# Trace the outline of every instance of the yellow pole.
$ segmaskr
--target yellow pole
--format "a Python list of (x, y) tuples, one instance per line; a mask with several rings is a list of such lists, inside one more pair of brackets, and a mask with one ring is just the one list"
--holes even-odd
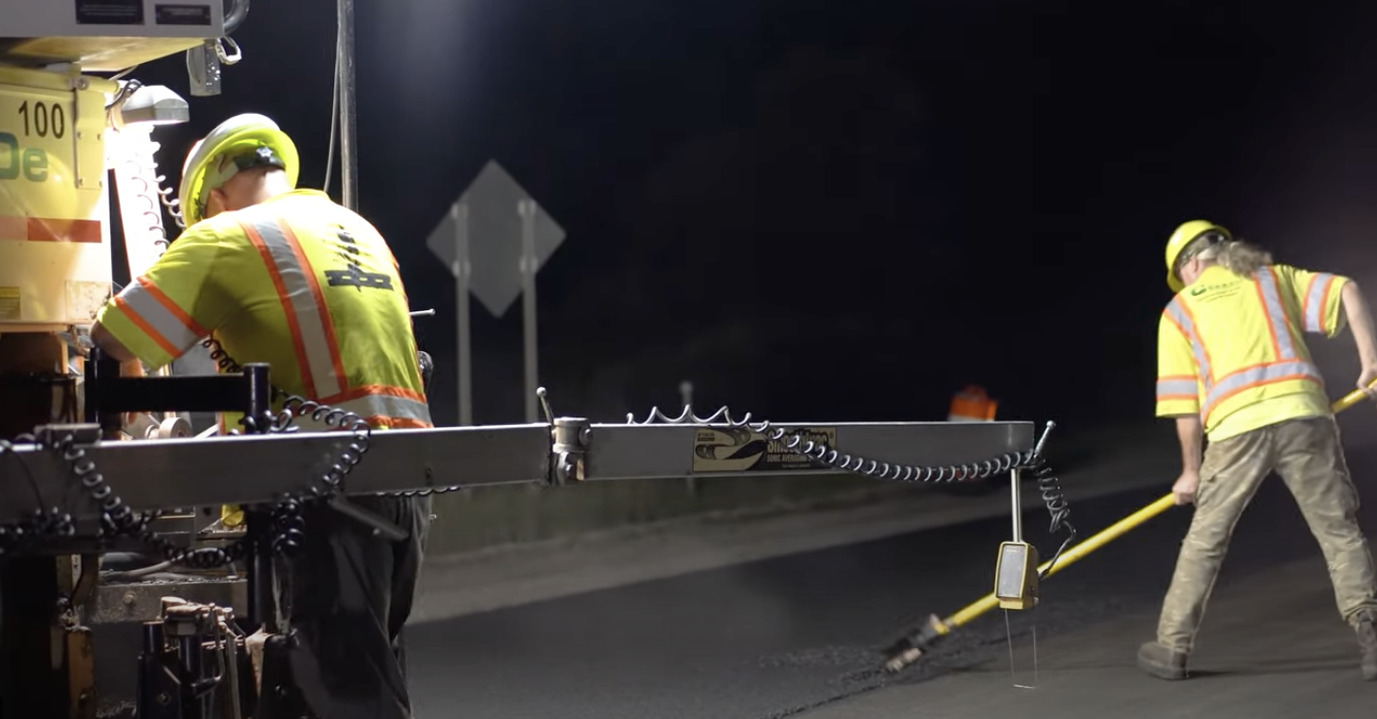
[[(1341, 399), (1335, 402), (1331, 405), (1332, 411), (1337, 414), (1350, 408), (1363, 401), (1366, 396), (1363, 391), (1355, 389)], [(1377, 387), (1377, 383), (1374, 383), (1373, 387)]]
[[(1168, 494), (1072, 547), (1057, 558), (1055, 565), (1050, 561), (1043, 563), (1038, 569), (1040, 575), (1051, 576), (1140, 525), (1166, 511), (1175, 505), (1174, 495)], [(944, 621), (949, 627), (954, 628), (965, 624), (997, 606), (997, 599), (992, 592), (959, 611)]]
[[(1149, 520), (1175, 506), (1174, 494), (1168, 494), (1088, 538), (1063, 553), (1053, 566), (1051, 561), (1042, 564), (1037, 570), (1045, 577), (1051, 576)], [(971, 621), (998, 606), (997, 598), (992, 592), (940, 622), (944, 631), (938, 630), (944, 634)], [(1360, 390), (1355, 390), (1331, 405), (1335, 414), (1344, 411), (1363, 401), (1365, 394)]]

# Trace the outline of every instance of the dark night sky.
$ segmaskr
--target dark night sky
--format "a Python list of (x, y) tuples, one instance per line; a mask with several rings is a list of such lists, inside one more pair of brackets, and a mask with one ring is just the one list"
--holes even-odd
[[(723, 405), (789, 420), (943, 419), (950, 394), (967, 382), (983, 383), (1003, 401), (1001, 418), (1056, 420), (1070, 426), (1151, 416), (1156, 322), (1166, 300), (1162, 246), (1176, 223), (1203, 214), (1275, 249), (1281, 260), (1377, 279), (1372, 198), (1377, 196), (1377, 50), (1364, 49), (1377, 17), (1362, 5), (1160, 2), (1133, 6), (1101, 3), (700, 0), (357, 0), (360, 209), (392, 242), (415, 308), (437, 307), (438, 317), (418, 319), (419, 338), (440, 364), (431, 398), (441, 424), (455, 421), (453, 279), (424, 246), (431, 229), (490, 157), (500, 161), (564, 227), (569, 237), (539, 275), (541, 375), (557, 412), (606, 420), (676, 402), (679, 380), (693, 380), (700, 410)], [(258, 1), (237, 36), (246, 58), (226, 71), (223, 96), (191, 99), (180, 55), (139, 69), (135, 77), (171, 86), (192, 100), (193, 124), (163, 132), (163, 168), (173, 180), (191, 141), (234, 112), (263, 111), (295, 137), (305, 158), (302, 186), (321, 186), (328, 137), (334, 24), (334, 0)], [(474, 302), (476, 417), (482, 423), (521, 421), (521, 306), (494, 320)], [(1357, 376), (1350, 338), (1320, 351), (1335, 396)]]

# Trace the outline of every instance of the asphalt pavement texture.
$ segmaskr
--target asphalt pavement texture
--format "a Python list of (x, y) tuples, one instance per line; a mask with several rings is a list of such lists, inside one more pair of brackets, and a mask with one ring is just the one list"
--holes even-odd
[[(881, 671), (879, 650), (905, 627), (934, 613), (946, 616), (991, 591), (997, 546), (1010, 534), (1010, 521), (1003, 517), (589, 593), (409, 627), (407, 640), (414, 708), (419, 719), (438, 717), (501, 719), (768, 719), (789, 716), (817, 719), (992, 717), (1018, 711), (1023, 715), (1102, 718), (1108, 708), (1123, 717), (1206, 716), (1216, 719), (1310, 716), (1367, 716), (1377, 699), (1377, 685), (1359, 681), (1356, 640), (1338, 616), (1319, 549), (1283, 484), (1275, 476), (1265, 483), (1237, 530), (1206, 619), (1195, 669), (1201, 676), (1172, 684), (1143, 676), (1133, 665), (1137, 646), (1154, 635), (1156, 613), (1190, 517), (1190, 509), (1173, 509), (1046, 581), (1037, 610), (1007, 614), (997, 610), (958, 631), (938, 652), (896, 676)], [(1165, 477), (1161, 488), (1075, 502), (1070, 519), (1084, 538), (1164, 494), (1173, 478)], [(1369, 533), (1377, 527), (1377, 451), (1349, 449), (1349, 464), (1366, 500), (1359, 519)], [(1025, 513), (1026, 536), (1048, 558), (1059, 540), (1048, 535), (1046, 512)], [(1038, 672), (1033, 675), (1035, 629)]]

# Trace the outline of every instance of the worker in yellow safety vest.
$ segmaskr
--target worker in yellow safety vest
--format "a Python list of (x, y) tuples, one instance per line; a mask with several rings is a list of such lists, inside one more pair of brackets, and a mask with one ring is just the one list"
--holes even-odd
[[(268, 117), (247, 113), (228, 119), (192, 148), (183, 169), (179, 200), (187, 228), (144, 275), (136, 278), (101, 310), (90, 334), (94, 343), (123, 363), (137, 359), (150, 370), (165, 365), (210, 335), (235, 363), (267, 362), (274, 388), (355, 413), (375, 429), (432, 427), (421, 377), (408, 303), (396, 261), (383, 237), (370, 223), (317, 190), (297, 189), (298, 153), (292, 140)], [(297, 557), (282, 568), (285, 581), (279, 599), (287, 630), (298, 637), (289, 662), (298, 687), (315, 716), (335, 718), (410, 719), (410, 707), (399, 633), (411, 610), (430, 519), (429, 498), (359, 497), (350, 500), (405, 529), (409, 538), (395, 544), (323, 505), (305, 506), (306, 534)]]
[(1304, 332), (1336, 337), (1348, 319), (1362, 364), (1357, 386), (1377, 399), (1370, 386), (1377, 377), (1377, 342), (1369, 309), (1356, 283), (1347, 277), (1274, 263), (1266, 250), (1234, 238), (1222, 226), (1199, 220), (1183, 223), (1170, 238), (1166, 250), (1167, 282), (1174, 293), (1159, 322), (1156, 415), (1176, 419), (1184, 469), (1172, 488), (1178, 503), (1196, 505), (1160, 615), (1156, 641), (1143, 644), (1137, 656), (1140, 669), (1162, 679), (1186, 679), (1188, 660), (1233, 529), (1265, 477), (1275, 470), (1295, 498), (1327, 561), (1339, 612), (1358, 634), (1363, 679), (1377, 681), (1377, 578), (1367, 541), (1354, 516), (1360, 500), (1347, 468), (1338, 430), (1322, 379), (1305, 343)]

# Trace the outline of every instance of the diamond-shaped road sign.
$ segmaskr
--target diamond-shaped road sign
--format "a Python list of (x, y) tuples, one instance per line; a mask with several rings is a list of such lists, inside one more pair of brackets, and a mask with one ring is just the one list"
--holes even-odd
[[(490, 161), (457, 202), (467, 208), (470, 290), (494, 316), (501, 317), (522, 292), (522, 221), (520, 204), (531, 197), (496, 161)], [(537, 271), (565, 239), (565, 232), (537, 203), (534, 232)], [(448, 213), (427, 239), (427, 246), (446, 266), (455, 266), (456, 230), (452, 213)]]

